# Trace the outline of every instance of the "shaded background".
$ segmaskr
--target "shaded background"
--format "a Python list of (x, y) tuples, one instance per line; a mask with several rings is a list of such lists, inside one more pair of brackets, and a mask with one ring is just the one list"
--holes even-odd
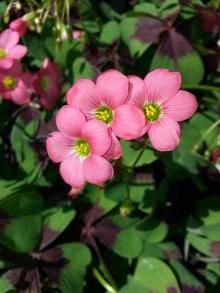
[[(219, 132), (220, 94), (220, 22), (219, 1), (182, 0), (150, 1), (88, 1), (34, 1), (0, 1), (1, 30), (5, 29), (10, 21), (33, 12), (32, 22), (29, 30), (22, 40), (29, 50), (23, 61), (24, 67), (33, 72), (37, 71), (46, 56), (59, 65), (63, 78), (62, 94), (52, 111), (30, 107), (19, 107), (7, 101), (0, 101), (0, 230), (0, 292), (105, 292), (136, 293), (149, 292), (186, 292), (217, 292), (220, 288), (220, 174), (220, 136)], [(189, 121), (182, 124), (182, 136), (180, 145), (175, 151), (164, 153), (156, 152), (148, 145), (137, 164), (133, 165), (144, 143), (143, 139), (133, 142), (123, 142), (123, 158), (114, 163), (115, 179), (101, 189), (88, 184), (84, 192), (73, 200), (68, 195), (69, 189), (60, 178), (57, 166), (50, 162), (45, 151), (45, 138), (54, 127), (53, 117), (59, 107), (65, 103), (65, 92), (79, 77), (94, 78), (105, 69), (115, 68), (127, 74), (135, 74), (144, 77), (151, 69), (162, 67), (181, 71), (183, 80), (182, 88), (192, 91), (198, 99), (199, 107), (197, 114)], [(72, 30), (80, 30), (80, 37), (73, 39)], [(37, 102), (38, 96), (32, 98)]]

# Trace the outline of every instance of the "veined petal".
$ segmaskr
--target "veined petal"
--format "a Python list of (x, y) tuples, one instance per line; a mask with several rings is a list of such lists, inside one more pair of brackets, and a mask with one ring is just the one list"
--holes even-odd
[(92, 80), (86, 79), (81, 79), (77, 81), (76, 81), (74, 85), (69, 90), (67, 93), (67, 103), (72, 106), (78, 109), (79, 109), (86, 114), (86, 115), (91, 116), (91, 112), (95, 110), (100, 104), (99, 100), (96, 98), (96, 94), (95, 85)]
[(102, 157), (92, 154), (83, 163), (83, 170), (86, 181), (87, 181), (93, 184), (102, 186), (106, 180), (108, 180), (112, 178), (114, 173), (112, 166), (107, 160)]
[(142, 108), (145, 103), (147, 103), (148, 100), (147, 95), (147, 90), (144, 82), (140, 77), (136, 76), (131, 76), (129, 77), (128, 77), (130, 85), (129, 96), (129, 103), (133, 104), (138, 107), (141, 108)]
[(96, 82), (97, 96), (102, 103), (107, 105), (111, 107), (113, 109), (119, 106), (124, 104), (128, 98), (129, 87), (129, 83), (127, 77), (118, 71), (116, 70), (108, 70), (103, 73), (98, 77)]
[(5, 48), (7, 50), (9, 50), (15, 46), (19, 41), (19, 34), (16, 32), (9, 29), (7, 29), (1, 33), (0, 36), (0, 47)]
[(111, 143), (110, 147), (106, 153), (104, 155), (105, 158), (109, 159), (116, 160), (120, 158), (122, 154), (122, 148), (120, 142), (111, 129), (109, 129), (109, 131), (111, 138)]
[(56, 124), (59, 130), (67, 135), (67, 136), (72, 137), (76, 137), (80, 135), (82, 128), (84, 125), (86, 121), (84, 114), (79, 110), (72, 107), (68, 105), (64, 105), (58, 112), (56, 118)]
[(139, 137), (142, 135), (144, 127), (145, 127), (145, 118), (143, 113), (138, 107), (128, 104), (117, 108), (115, 111), (114, 117), (113, 121), (111, 125), (112, 129), (116, 136), (117, 136), (126, 140), (134, 139)]
[(87, 121), (82, 130), (81, 135), (83, 137), (88, 141), (91, 147), (91, 152), (96, 154), (98, 155), (102, 155), (107, 152), (111, 144), (111, 139), (110, 137), (108, 128), (106, 124), (100, 121), (94, 120), (95, 119), (88, 121)]
[(157, 69), (147, 74), (144, 80), (146, 86), (147, 92), (147, 94), (149, 101), (156, 101), (160, 103), (161, 103), (173, 97), (178, 91), (180, 87), (181, 83), (181, 76), (179, 72), (171, 71), (167, 69)]
[(9, 51), (7, 56), (13, 59), (19, 59), (25, 56), (27, 52), (27, 48), (24, 46), (20, 45), (16, 45), (16, 46), (10, 49), (10, 51)]
[(72, 140), (61, 133), (59, 132), (52, 132), (48, 137), (46, 141), (46, 147), (49, 158), (54, 162), (58, 163), (62, 161), (70, 155), (73, 142)]
[(75, 188), (79, 189), (83, 188), (85, 182), (83, 172), (83, 161), (79, 158), (73, 154), (72, 155), (66, 158), (65, 160), (61, 162), (60, 167), (60, 173), (64, 181), (68, 184)]
[(178, 121), (183, 121), (189, 118), (196, 112), (197, 106), (197, 102), (196, 97), (189, 92), (188, 91), (180, 90), (174, 97), (168, 100), (163, 104), (164, 112), (169, 115), (174, 119)]
[(178, 123), (170, 117), (168, 115), (164, 115), (159, 121), (155, 122), (152, 123), (148, 131), (149, 138), (152, 145), (156, 150), (163, 151), (170, 151), (176, 148), (180, 141), (180, 128)]

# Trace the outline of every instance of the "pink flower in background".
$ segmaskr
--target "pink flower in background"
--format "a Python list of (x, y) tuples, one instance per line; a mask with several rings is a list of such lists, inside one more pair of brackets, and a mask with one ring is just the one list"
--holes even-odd
[(100, 75), (97, 79), (96, 84), (92, 81), (88, 79), (79, 79), (67, 93), (67, 100), (68, 104), (82, 111), (86, 115), (87, 119), (91, 119), (104, 122), (108, 129), (112, 140), (111, 146), (106, 156), (109, 158), (116, 159), (121, 156), (121, 147), (117, 137), (128, 140), (137, 138), (141, 135), (145, 124), (145, 118), (141, 115), (142, 111), (136, 106), (127, 104), (129, 91), (129, 85), (128, 78), (121, 73), (115, 70), (108, 70)]
[(0, 68), (8, 69), (8, 68), (12, 67), (14, 61), (16, 60), (20, 60), (26, 54), (27, 50), (25, 46), (19, 45), (18, 46), (19, 38), (19, 34), (16, 32), (9, 29), (7, 29), (0, 34)]
[(17, 32), (19, 35), (21, 37), (26, 34), (28, 27), (27, 21), (25, 19), (21, 17), (22, 18), (18, 18), (10, 23), (9, 26), (10, 29)]
[(75, 189), (82, 189), (86, 181), (96, 185), (102, 185), (107, 180), (112, 178), (113, 174), (113, 169), (110, 163), (102, 157), (110, 147), (111, 141), (107, 128), (103, 122), (95, 120), (86, 121), (85, 115), (77, 109), (67, 105), (61, 108), (58, 113), (56, 119), (56, 124), (59, 132), (53, 132), (47, 139), (46, 144), (48, 155), (53, 162), (61, 163), (60, 166), (60, 173), (65, 182)]
[(82, 37), (83, 33), (83, 31), (79, 30), (74, 30), (73, 29), (72, 34), (73, 39), (78, 40)]
[(39, 96), (40, 102), (42, 106), (49, 110), (53, 107), (59, 97), (59, 96), (61, 92), (61, 74), (57, 64), (56, 64), (52, 62), (47, 58), (46, 58), (43, 63), (41, 68), (35, 75), (33, 79), (33, 88), (36, 94)]
[(30, 90), (31, 82), (32, 75), (29, 73), (25, 73), (22, 71), (22, 67), (20, 63), (16, 62), (15, 62), (12, 68), (3, 70), (0, 71), (0, 95), (5, 99), (6, 99), (10, 100), (19, 105), (28, 103), (30, 102), (31, 92)]
[(145, 117), (146, 125), (145, 131), (148, 131), (150, 141), (154, 148), (160, 151), (169, 151), (175, 149), (180, 140), (180, 128), (178, 122), (188, 119), (194, 114), (197, 108), (197, 102), (195, 96), (188, 92), (189, 91), (180, 90), (181, 81), (181, 77), (180, 73), (163, 69), (157, 69), (147, 74), (144, 80), (135, 76), (131, 76), (129, 79), (131, 86), (130, 99), (130, 103), (140, 108), (141, 110), (141, 116)]

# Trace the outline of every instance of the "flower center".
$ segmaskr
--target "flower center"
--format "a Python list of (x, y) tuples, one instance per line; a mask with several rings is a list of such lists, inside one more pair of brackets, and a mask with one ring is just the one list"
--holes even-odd
[(49, 84), (49, 78), (46, 76), (42, 76), (40, 79), (40, 87), (44, 90), (46, 90), (48, 88)]
[(84, 139), (80, 139), (76, 141), (73, 148), (74, 148), (74, 150), (77, 154), (78, 156), (83, 157), (87, 157), (90, 153), (90, 147), (89, 143), (85, 140)]
[(6, 89), (11, 90), (15, 88), (16, 84), (16, 80), (13, 76), (9, 75), (6, 75), (2, 81), (4, 86)]
[(160, 106), (161, 105), (159, 105), (155, 103), (149, 103), (144, 105), (143, 110), (146, 120), (151, 121), (155, 121), (159, 119), (161, 115), (162, 110)]
[(102, 121), (107, 124), (110, 124), (113, 118), (113, 114), (112, 109), (107, 106), (102, 106), (98, 108), (95, 113), (95, 118)]
[(4, 49), (2, 48), (0, 48), (0, 59), (4, 59), (6, 57), (6, 53)]

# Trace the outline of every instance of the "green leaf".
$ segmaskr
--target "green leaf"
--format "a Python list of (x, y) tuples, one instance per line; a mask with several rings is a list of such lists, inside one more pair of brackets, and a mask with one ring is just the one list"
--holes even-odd
[(127, 229), (121, 230), (117, 235), (116, 241), (114, 243), (112, 249), (113, 251), (123, 257), (130, 259), (137, 257), (140, 253), (142, 248), (142, 241), (137, 232), (134, 228), (129, 228)]
[(16, 292), (14, 291), (15, 289), (15, 288), (12, 284), (6, 277), (4, 274), (1, 276), (0, 277), (0, 292), (5, 293), (12, 292)]
[(58, 283), (58, 287), (62, 292), (69, 293), (75, 292), (73, 293), (79, 293), (83, 292), (83, 288), (85, 283), (84, 279), (86, 271), (87, 266), (91, 263), (91, 255), (89, 249), (81, 243), (70, 243), (68, 244), (64, 244), (59, 246), (63, 254), (63, 256), (66, 261), (66, 265), (62, 270), (59, 276)]
[(134, 38), (133, 36), (135, 33), (136, 28), (139, 21), (139, 18), (137, 17), (125, 17), (122, 21), (120, 25), (121, 34), (124, 41), (129, 48), (131, 55), (135, 57), (135, 58), (139, 58), (148, 48), (150, 45), (150, 43), (143, 42), (139, 40)]
[(22, 192), (13, 193), (9, 196), (0, 201), (0, 209), (7, 214), (7, 215), (16, 217), (17, 216), (24, 216), (40, 212), (43, 209), (44, 203), (43, 197), (37, 192), (35, 190), (27, 189), (29, 190), (25, 190)]
[(115, 40), (119, 39), (120, 35), (120, 32), (118, 22), (117, 22), (113, 20), (108, 22), (103, 26), (103, 28), (100, 37), (100, 41), (105, 44), (109, 45), (113, 43)]
[(36, 152), (31, 145), (33, 136), (34, 136), (38, 126), (38, 119), (35, 119), (26, 125), (24, 121), (20, 118), (16, 119), (16, 124), (14, 124), (11, 134), (11, 142), (13, 149), (15, 153), (16, 159), (19, 164), (19, 167), (21, 167), (25, 173), (29, 173), (36, 169), (36, 167), (38, 164), (38, 157)]
[(158, 243), (163, 241), (166, 236), (168, 232), (168, 228), (166, 224), (162, 222), (157, 222), (159, 221), (152, 219), (150, 219), (144, 222), (140, 228), (141, 229), (140, 234), (141, 236), (149, 242), (154, 243)]
[(212, 197), (214, 198), (209, 198), (203, 199), (199, 204), (196, 213), (199, 220), (205, 225), (209, 225), (216, 224), (220, 222), (220, 199), (217, 197)]
[(202, 283), (201, 282), (197, 280), (197, 278), (186, 269), (179, 261), (175, 260), (171, 260), (170, 263), (170, 264), (174, 271), (177, 275), (180, 280), (181, 285), (183, 290), (185, 291), (190, 290), (188, 291), (198, 292), (202, 292), (204, 291), (204, 287)]
[(205, 236), (212, 240), (216, 241), (220, 241), (220, 222), (215, 224), (204, 226), (201, 227), (201, 230)]
[[(122, 145), (123, 157), (123, 163), (127, 166), (131, 167), (134, 163), (140, 151), (141, 150), (135, 150), (132, 146), (131, 142), (127, 141), (122, 141), (121, 143)], [(146, 147), (146, 149), (138, 161), (136, 165), (137, 168), (146, 164), (149, 164), (157, 160), (157, 158), (153, 150), (151, 150)]]
[(153, 292), (148, 288), (145, 286), (148, 284), (143, 285), (143, 284), (134, 279), (130, 279), (128, 283), (123, 287), (119, 290), (119, 293), (148, 293)]
[(43, 214), (43, 227), (41, 243), (40, 248), (42, 249), (44, 248), (57, 238), (66, 228), (73, 219), (76, 213), (71, 207), (55, 207), (45, 211)]
[(169, 32), (162, 40), (153, 58), (151, 65), (151, 70), (162, 67), (163, 68), (167, 68), (172, 70), (176, 70), (180, 71), (182, 75), (182, 79), (183, 83), (197, 84), (203, 79), (204, 73), (204, 66), (202, 61), (200, 57), (196, 51), (192, 47), (189, 42), (185, 38), (185, 37), (173, 29), (169, 31)]
[(94, 70), (92, 65), (83, 57), (79, 57), (74, 60), (72, 68), (73, 73), (73, 77), (74, 81), (81, 78), (93, 78), (94, 76)]
[(41, 234), (41, 217), (39, 213), (35, 215), (30, 215), (16, 218), (10, 219), (0, 236), (0, 242), (9, 249), (15, 251), (19, 253), (24, 253), (32, 251), (36, 247), (39, 242)]
[(162, 293), (171, 291), (171, 289), (176, 292), (180, 292), (178, 284), (176, 279), (171, 269), (165, 263), (160, 260), (156, 258), (148, 257), (141, 257), (138, 262), (135, 272), (134, 277), (135, 280), (147, 287), (154, 292)]
[[(202, 253), (208, 256), (215, 256), (215, 251), (212, 250), (212, 245), (215, 244), (215, 242), (212, 242), (210, 239), (193, 234), (191, 234), (191, 233), (187, 235), (187, 239), (192, 246), (197, 250)], [(220, 242), (216, 242), (217, 243), (220, 248)]]

